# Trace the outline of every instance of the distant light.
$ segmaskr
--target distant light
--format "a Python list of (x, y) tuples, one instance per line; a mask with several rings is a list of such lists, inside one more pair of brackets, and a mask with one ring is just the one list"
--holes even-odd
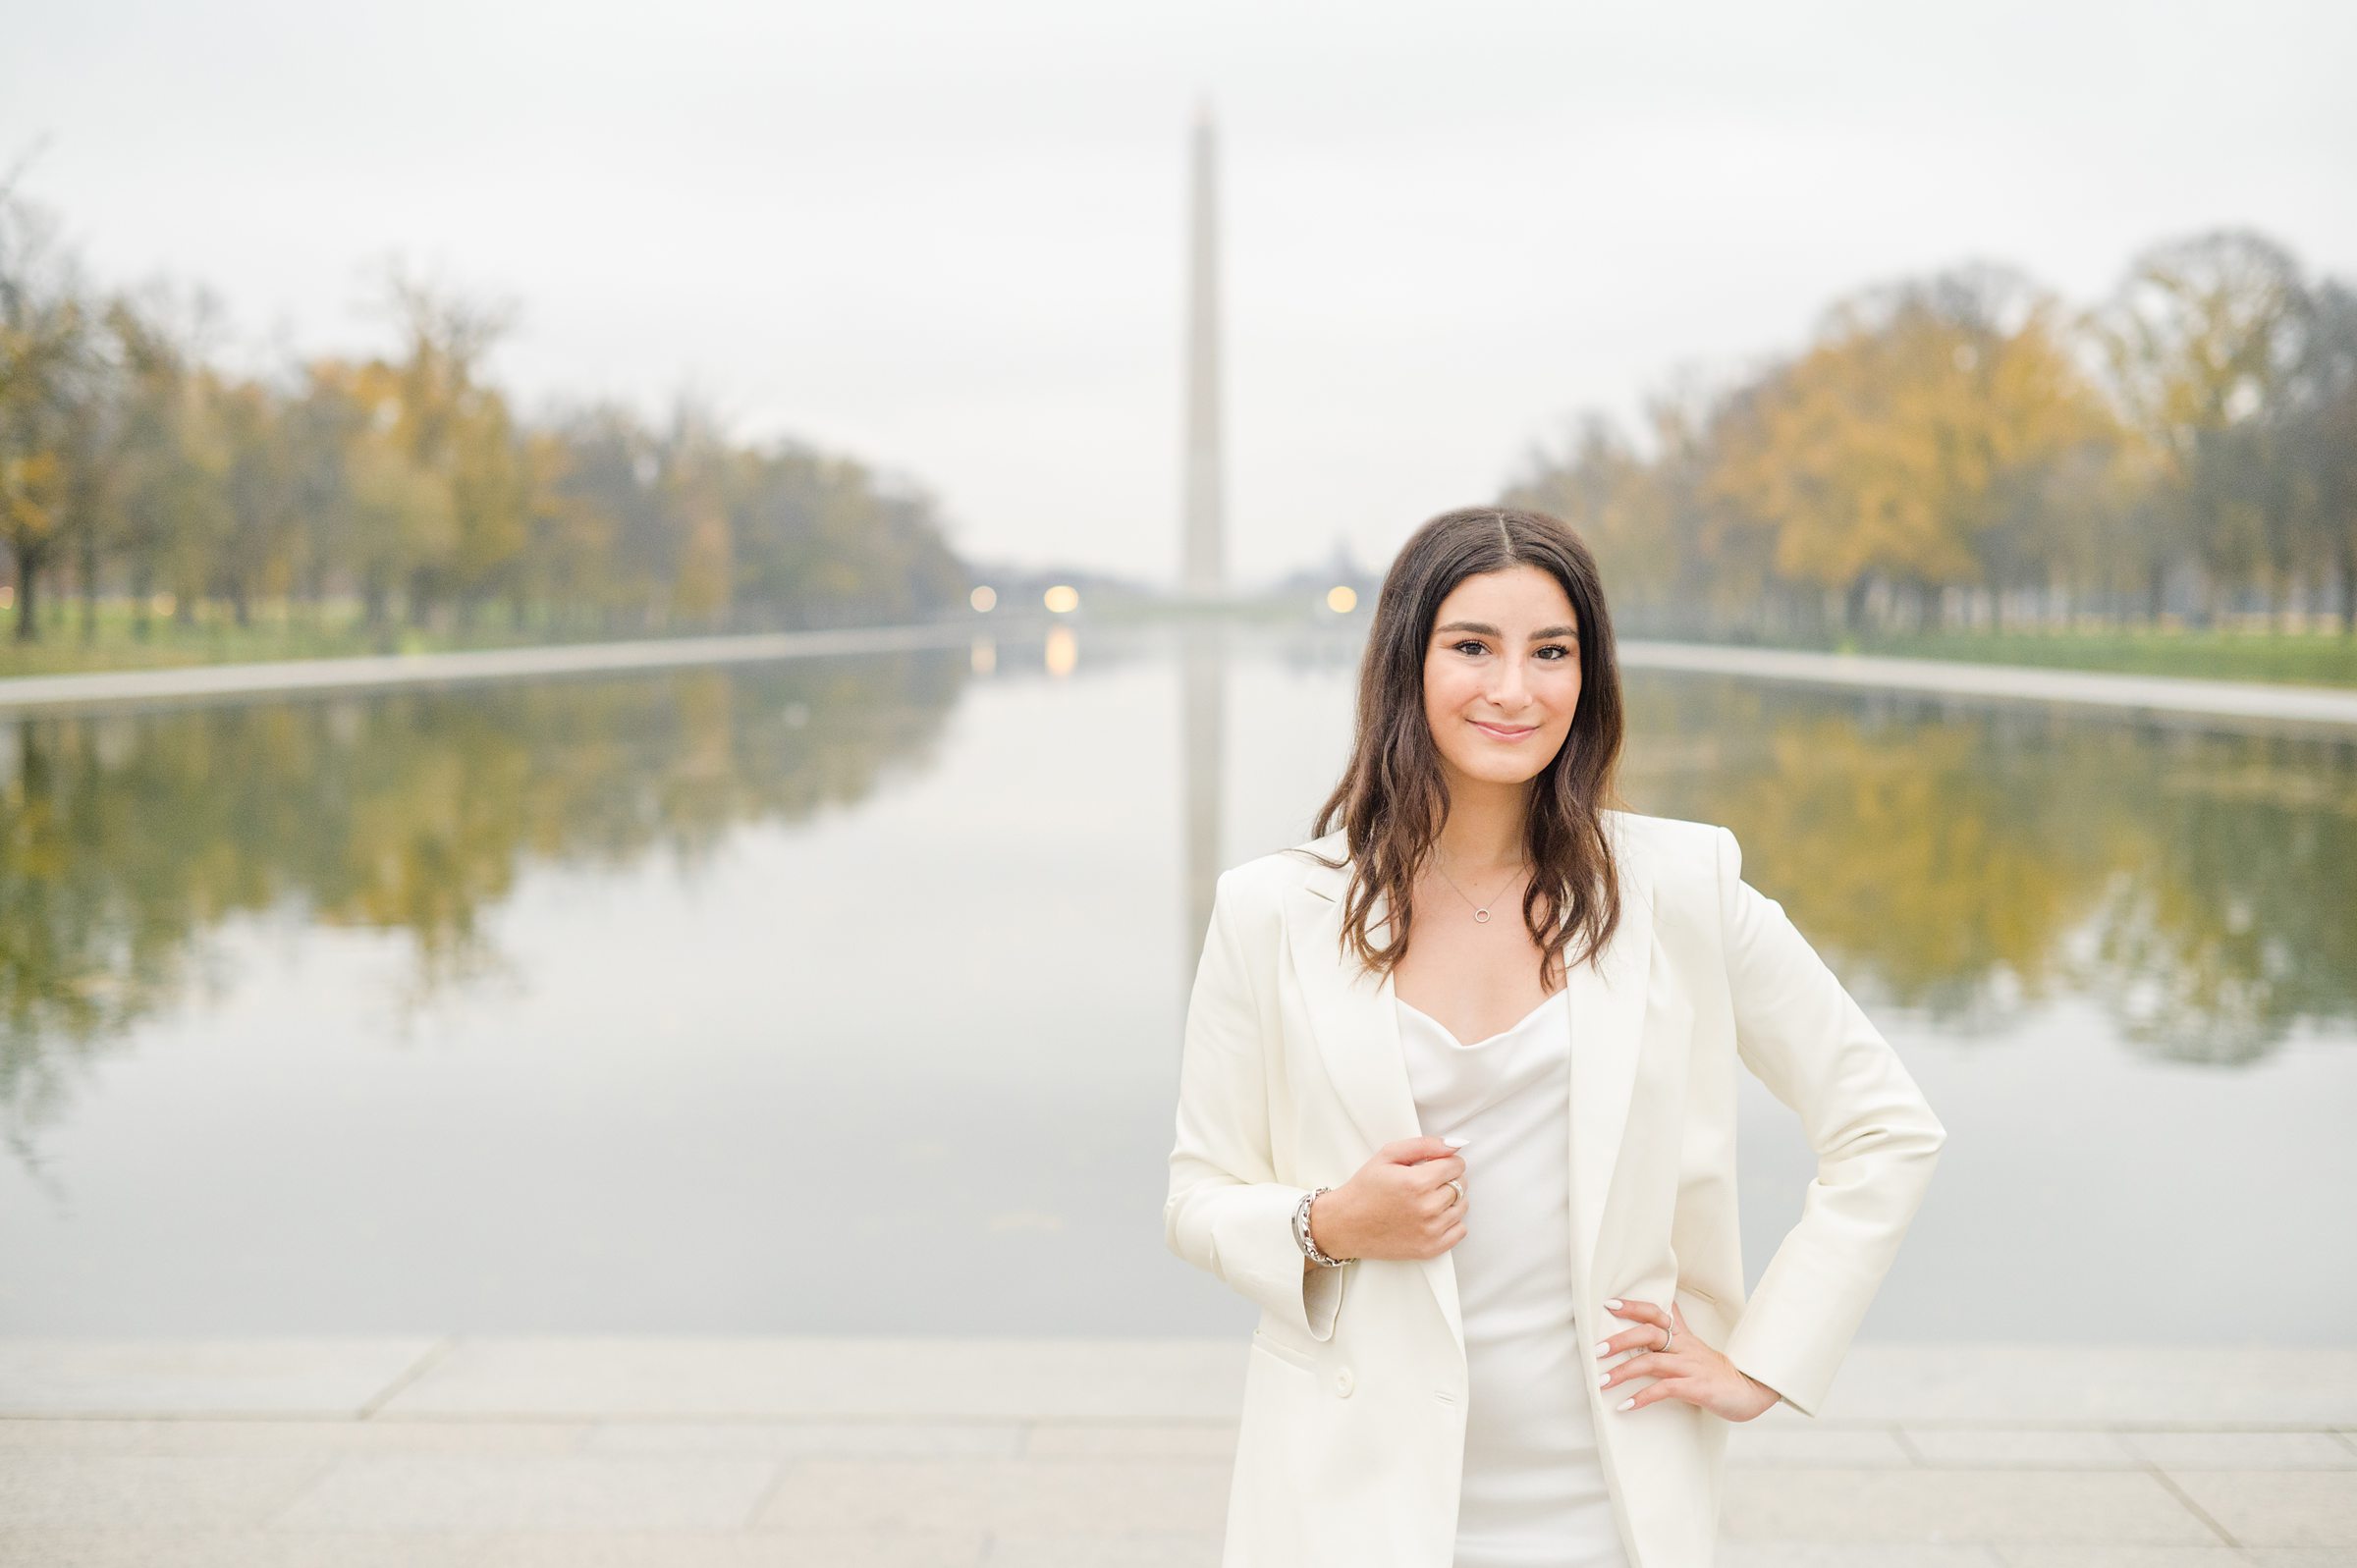
[(1043, 664), (1048, 673), (1057, 676), (1068, 676), (1077, 667), (1078, 639), (1070, 628), (1058, 626), (1050, 629), (1043, 648)]
[(985, 614), (995, 608), (997, 597), (995, 589), (987, 585), (977, 585), (969, 594), (969, 604), (974, 611)]
[(1357, 598), (1355, 591), (1347, 585), (1336, 585), (1328, 591), (1325, 597), (1326, 608), (1336, 614), (1347, 614), (1356, 608)]
[(159, 591), (152, 596), (150, 602), (150, 613), (159, 616), (168, 616), (175, 612), (177, 603), (175, 595), (168, 591)]
[(1053, 613), (1063, 614), (1077, 609), (1080, 598), (1075, 587), (1060, 583), (1048, 589), (1043, 596), (1043, 602), (1046, 609)]

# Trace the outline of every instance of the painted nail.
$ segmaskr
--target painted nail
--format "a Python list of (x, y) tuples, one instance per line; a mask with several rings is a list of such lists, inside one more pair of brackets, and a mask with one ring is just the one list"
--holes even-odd
[(1629, 1399), (1623, 1401), (1616, 1408), (1622, 1411), (1630, 1409), (1633, 1406), (1634, 1400), (1633, 1394)]
[(1621, 1300), (1617, 1299), (1615, 1299), (1604, 1302), (1608, 1309), (1617, 1311), (1623, 1304)]
[(1606, 1386), (1610, 1384), (1611, 1379), (1611, 1373), (1607, 1372), (1600, 1375), (1599, 1381), (1600, 1386)]
[(1612, 1353), (1609, 1341), (1597, 1343), (1596, 1354), (1600, 1359)]
[(1469, 1144), (1469, 1139), (1461, 1137), (1451, 1136), (1443, 1139), (1444, 1142), (1453, 1148), (1461, 1148)]

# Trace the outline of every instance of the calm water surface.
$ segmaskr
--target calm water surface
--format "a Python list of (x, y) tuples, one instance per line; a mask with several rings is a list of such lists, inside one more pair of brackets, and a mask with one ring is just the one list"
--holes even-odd
[[(1233, 630), (1215, 640), (1066, 630), (973, 648), (0, 723), (0, 1332), (616, 1331), (1240, 1333), (1255, 1310), (1165, 1252), (1159, 1227), (1184, 1001), (1216, 870), (1303, 838), (1346, 745), (1355, 646)], [(1634, 671), (1624, 790), (1637, 809), (1731, 826), (1753, 884), (1781, 900), (1901, 1053), (1951, 1132), (1933, 1192), (1861, 1337), (2345, 1343), (2357, 1290), (2341, 1220), (2357, 1183), (2357, 744), (1912, 697), (1821, 692)], [(1746, 1077), (1741, 1137), (1746, 1270), (1754, 1282), (1799, 1209), (1814, 1162), (1789, 1112)]]

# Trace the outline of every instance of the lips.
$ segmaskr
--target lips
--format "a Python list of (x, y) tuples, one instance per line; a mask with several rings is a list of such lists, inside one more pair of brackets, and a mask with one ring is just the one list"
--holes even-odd
[(1490, 725), (1474, 720), (1476, 728), (1497, 738), (1504, 740), (1517, 740), (1535, 732), (1537, 726), (1510, 728)]

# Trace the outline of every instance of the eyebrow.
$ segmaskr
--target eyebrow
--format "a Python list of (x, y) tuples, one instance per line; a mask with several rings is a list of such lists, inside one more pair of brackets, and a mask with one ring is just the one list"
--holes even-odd
[[(1436, 632), (1466, 631), (1503, 639), (1504, 634), (1494, 624), (1461, 621), (1447, 623), (1436, 628)], [(1559, 637), (1576, 637), (1577, 627), (1569, 625), (1561, 625), (1539, 629), (1531, 633), (1531, 641)]]

